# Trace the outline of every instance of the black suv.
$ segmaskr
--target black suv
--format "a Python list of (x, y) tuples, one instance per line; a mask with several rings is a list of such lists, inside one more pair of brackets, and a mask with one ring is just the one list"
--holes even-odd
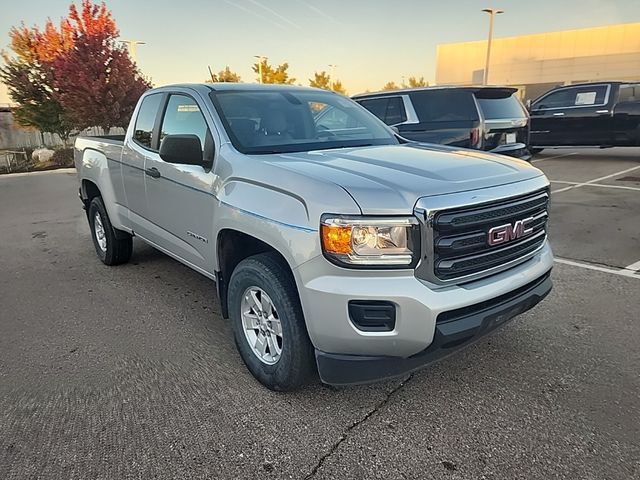
[(427, 87), (356, 95), (352, 98), (373, 113), (388, 125), (396, 127), (400, 135), (411, 140), (489, 151), (524, 159), (531, 158), (528, 148), (529, 140), (529, 117), (527, 111), (515, 95), (518, 89), (506, 87)]

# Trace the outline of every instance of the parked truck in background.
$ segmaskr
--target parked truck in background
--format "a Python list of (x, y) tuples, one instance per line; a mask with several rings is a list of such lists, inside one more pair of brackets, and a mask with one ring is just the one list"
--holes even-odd
[(516, 95), (517, 89), (509, 87), (483, 86), (464, 87), (440, 86), (387, 91), (355, 95), (353, 98), (387, 124), (396, 128), (400, 135), (414, 141), (474, 149), (507, 155), (526, 160), (531, 156), (528, 149), (529, 137), (529, 118), (526, 110)]
[[(549, 183), (541, 171), (526, 163), (476, 151), (408, 143), (356, 102), (334, 93), (310, 88), (225, 83), (169, 86), (151, 90), (140, 99), (124, 138), (77, 138), (74, 150), (81, 198), (97, 255), (107, 266), (127, 262), (132, 255), (132, 236), (139, 238), (216, 282), (222, 314), (230, 319), (240, 354), (251, 373), (268, 388), (281, 391), (296, 388), (317, 375), (328, 384), (362, 383), (405, 374), (472, 342), (537, 304), (551, 290), (552, 255), (546, 232)], [(318, 122), (325, 110), (346, 121), (335, 127)]]
[(536, 153), (548, 147), (578, 146), (599, 147), (640, 146), (640, 83), (610, 82), (599, 82), (559, 87), (548, 92), (532, 102), (530, 107), (531, 123), (531, 144)]

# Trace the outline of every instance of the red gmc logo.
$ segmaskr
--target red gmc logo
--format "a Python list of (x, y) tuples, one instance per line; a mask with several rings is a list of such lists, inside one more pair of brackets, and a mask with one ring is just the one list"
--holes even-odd
[(532, 216), (524, 219), (516, 221), (514, 224), (507, 224), (491, 228), (488, 233), (488, 237), (487, 241), (490, 246), (496, 246), (528, 235), (533, 232), (533, 227), (527, 227), (527, 224), (531, 223), (534, 219)]

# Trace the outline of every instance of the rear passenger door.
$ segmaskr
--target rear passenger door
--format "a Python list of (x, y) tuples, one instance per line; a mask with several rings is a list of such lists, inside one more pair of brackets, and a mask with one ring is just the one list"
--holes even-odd
[[(121, 163), (122, 181), (124, 189), (130, 225), (136, 234), (144, 235), (148, 233), (147, 206), (145, 188), (145, 164), (147, 157), (157, 155), (158, 144), (157, 133), (157, 120), (163, 97), (163, 93), (155, 93), (144, 97), (137, 112), (130, 141), (125, 142)], [(112, 179), (115, 185), (121, 179)]]
[(468, 148), (477, 148), (480, 143), (480, 121), (477, 107), (472, 92), (462, 89), (433, 89), (413, 91), (409, 95), (417, 119), (415, 123), (405, 125), (401, 133), (407, 138), (421, 142), (433, 143)]
[(174, 92), (166, 95), (159, 133), (160, 144), (166, 135), (181, 134), (192, 134), (198, 136), (203, 150), (203, 165), (174, 164), (163, 161), (157, 153), (147, 158), (145, 183), (148, 217), (153, 225), (153, 231), (148, 239), (159, 247), (178, 256), (184, 261), (209, 274), (213, 264), (213, 244), (212, 231), (214, 208), (213, 184), (215, 176), (212, 170), (215, 149), (213, 136), (200, 103), (189, 92)]

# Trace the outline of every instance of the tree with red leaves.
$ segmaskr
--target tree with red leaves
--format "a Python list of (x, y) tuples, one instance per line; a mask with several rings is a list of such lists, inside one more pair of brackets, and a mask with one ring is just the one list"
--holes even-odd
[(42, 31), (36, 26), (29, 28), (24, 25), (12, 28), (10, 32), (12, 56), (4, 55), (5, 65), (0, 71), (0, 78), (8, 87), (9, 93), (18, 106), (14, 112), (16, 120), (22, 125), (35, 127), (44, 132), (58, 133), (65, 141), (73, 129), (79, 130), (92, 126), (101, 126), (106, 132), (113, 126), (126, 126), (139, 97), (151, 85), (142, 76), (124, 48), (117, 46), (118, 29), (111, 13), (104, 3), (94, 5), (90, 0), (83, 0), (79, 10), (74, 3), (70, 6), (68, 17), (62, 20), (58, 29), (49, 19)]
[(80, 130), (92, 126), (100, 126), (106, 134), (111, 127), (127, 127), (138, 99), (151, 85), (140, 73), (124, 47), (117, 46), (116, 41), (118, 30), (111, 14), (104, 4), (94, 5), (88, 0), (83, 0), (80, 12), (72, 4), (69, 13), (69, 22), (72, 28), (73, 48), (66, 50), (54, 60), (55, 84), (54, 95), (62, 106), (66, 114)]

